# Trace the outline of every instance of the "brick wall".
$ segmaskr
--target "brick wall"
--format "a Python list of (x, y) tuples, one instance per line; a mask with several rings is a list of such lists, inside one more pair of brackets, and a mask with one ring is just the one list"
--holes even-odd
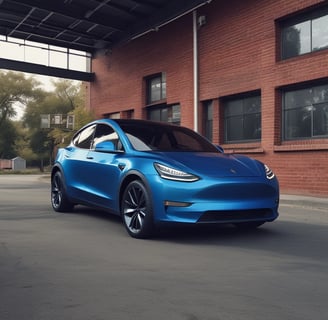
[[(324, 196), (328, 196), (328, 139), (285, 142), (281, 140), (281, 98), (279, 88), (294, 84), (328, 77), (328, 49), (282, 61), (277, 60), (278, 41), (276, 20), (323, 2), (316, 0), (292, 0), (288, 1), (260, 0), (231, 0), (227, 2), (215, 0), (198, 10), (198, 16), (206, 15), (206, 24), (198, 29), (199, 49), (199, 101), (214, 100), (213, 138), (215, 143), (223, 144), (222, 111), (221, 98), (240, 93), (261, 90), (262, 118), (262, 142), (247, 144), (231, 144), (223, 145), (227, 152), (244, 153), (265, 162), (271, 166), (279, 177), (282, 192)], [(192, 13), (160, 29), (131, 42), (126, 45), (93, 59), (92, 67), (96, 75), (96, 81), (91, 84), (90, 101), (98, 117), (110, 112), (120, 112), (133, 109), (135, 118), (145, 118), (145, 89), (144, 76), (166, 71), (167, 83), (167, 103), (181, 103), (181, 124), (193, 128), (193, 64)]]
[(159, 32), (153, 32), (132, 42), (122, 47), (114, 49), (105, 56), (100, 56), (94, 59), (92, 63), (92, 68), (96, 75), (96, 81), (91, 84), (90, 102), (99, 117), (105, 113), (134, 109), (135, 118), (145, 117), (145, 110), (143, 110), (146, 104), (146, 93), (144, 77), (162, 72), (166, 72), (167, 84), (167, 98), (166, 100), (168, 104), (181, 103), (182, 125), (191, 126), (193, 117), (190, 110), (193, 106), (193, 73), (192, 65), (193, 61), (192, 50), (192, 21), (190, 16), (184, 17), (174, 23), (161, 28)]

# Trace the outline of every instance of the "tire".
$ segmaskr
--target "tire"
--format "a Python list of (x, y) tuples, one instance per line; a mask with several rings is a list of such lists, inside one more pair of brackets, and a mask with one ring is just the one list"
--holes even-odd
[(153, 214), (151, 202), (149, 193), (146, 188), (142, 182), (138, 180), (133, 180), (135, 181), (130, 182), (124, 191), (121, 202), (121, 213), (124, 225), (127, 231), (131, 237), (140, 239), (144, 238), (148, 238), (153, 235), (154, 231)]
[(69, 201), (66, 194), (65, 187), (61, 171), (57, 171), (53, 176), (51, 180), (51, 203), (54, 210), (58, 212), (70, 212), (73, 210), (74, 204)]

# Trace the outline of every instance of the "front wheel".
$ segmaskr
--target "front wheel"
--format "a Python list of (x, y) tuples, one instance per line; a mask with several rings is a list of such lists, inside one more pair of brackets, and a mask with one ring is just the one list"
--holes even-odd
[(57, 171), (53, 176), (51, 180), (51, 203), (54, 210), (58, 212), (71, 212), (74, 206), (68, 199), (66, 194), (65, 189), (64, 183), (62, 175), (60, 171)]
[(135, 181), (130, 182), (124, 191), (121, 202), (121, 212), (123, 219), (124, 224), (126, 229), (130, 236), (137, 238), (148, 238), (153, 234), (154, 230), (153, 215), (151, 202), (149, 193), (146, 188), (142, 182), (138, 180), (133, 180)]

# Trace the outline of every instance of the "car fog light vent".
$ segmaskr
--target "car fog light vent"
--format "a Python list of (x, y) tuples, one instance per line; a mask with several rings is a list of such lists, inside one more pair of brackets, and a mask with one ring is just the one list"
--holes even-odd
[(191, 205), (191, 203), (187, 202), (183, 202), (173, 201), (165, 200), (164, 202), (164, 206), (168, 206), (183, 207), (187, 207)]

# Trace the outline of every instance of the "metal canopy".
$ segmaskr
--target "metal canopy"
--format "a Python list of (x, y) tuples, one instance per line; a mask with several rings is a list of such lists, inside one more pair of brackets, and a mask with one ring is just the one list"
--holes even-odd
[(104, 49), (111, 48), (131, 40), (143, 34), (156, 29), (162, 25), (210, 1), (208, 0), (108, 0), (0, 0), (0, 35), (46, 44), (58, 46), (92, 53)]

